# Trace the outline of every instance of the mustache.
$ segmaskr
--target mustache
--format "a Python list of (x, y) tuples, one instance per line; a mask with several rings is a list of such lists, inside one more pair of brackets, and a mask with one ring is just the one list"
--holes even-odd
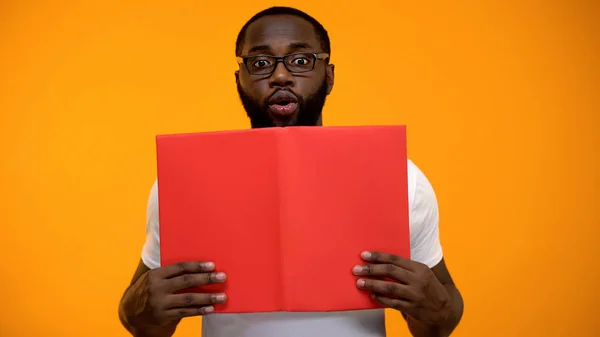
[(301, 102), (303, 98), (292, 90), (288, 88), (280, 88), (275, 90), (272, 93), (265, 98), (264, 103), (267, 104), (274, 95), (282, 91), (290, 93), (295, 96), (298, 102)]

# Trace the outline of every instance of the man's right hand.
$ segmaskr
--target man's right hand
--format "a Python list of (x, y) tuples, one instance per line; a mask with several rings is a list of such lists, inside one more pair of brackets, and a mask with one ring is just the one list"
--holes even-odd
[(226, 301), (226, 294), (184, 293), (177, 293), (185, 289), (224, 282), (226, 278), (225, 273), (214, 273), (215, 264), (211, 262), (184, 262), (150, 270), (141, 276), (128, 290), (124, 296), (122, 303), (122, 308), (129, 324), (134, 330), (143, 331), (158, 329), (173, 333), (181, 318), (209, 314), (214, 312), (214, 304), (220, 304)]

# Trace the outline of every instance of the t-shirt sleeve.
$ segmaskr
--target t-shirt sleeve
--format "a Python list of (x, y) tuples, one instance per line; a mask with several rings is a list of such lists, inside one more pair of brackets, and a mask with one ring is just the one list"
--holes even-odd
[(437, 198), (433, 188), (430, 182), (421, 170), (414, 166), (415, 178), (415, 186), (414, 195), (410, 211), (411, 223), (411, 259), (424, 264), (431, 268), (438, 264), (443, 258), (443, 253), (440, 241), (439, 232), (439, 218)]
[(159, 227), (158, 204), (158, 188), (156, 180), (151, 189), (147, 204), (146, 227), (146, 239), (142, 251), (141, 257), (142, 261), (148, 268), (152, 269), (160, 267), (160, 248)]

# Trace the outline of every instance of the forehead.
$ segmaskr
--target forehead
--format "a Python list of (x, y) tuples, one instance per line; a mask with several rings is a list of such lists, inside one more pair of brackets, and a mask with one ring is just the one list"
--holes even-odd
[(272, 15), (260, 18), (248, 26), (245, 36), (244, 44), (242, 54), (247, 54), (253, 52), (264, 52), (269, 51), (275, 54), (285, 53), (304, 45), (302, 49), (316, 51), (320, 48), (320, 42), (311, 23), (301, 18), (290, 15)]

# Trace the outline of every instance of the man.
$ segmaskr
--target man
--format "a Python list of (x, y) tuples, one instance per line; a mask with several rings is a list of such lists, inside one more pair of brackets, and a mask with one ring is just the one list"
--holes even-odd
[[(331, 336), (360, 337), (385, 336), (384, 309), (343, 312), (311, 313), (263, 313), (210, 315), (214, 310), (214, 305), (227, 301), (227, 294), (182, 294), (177, 291), (194, 286), (202, 286), (227, 280), (225, 273), (213, 273), (214, 263), (207, 261), (192, 261), (174, 265), (160, 266), (157, 183), (150, 192), (147, 215), (147, 238), (139, 265), (131, 283), (120, 302), (119, 315), (124, 326), (135, 336), (167, 337), (173, 334), (179, 321), (188, 316), (203, 316), (203, 337), (245, 336), (250, 337), (308, 336), (312, 337)], [(330, 44), (327, 32), (315, 19), (298, 10), (285, 7), (273, 7), (257, 14), (241, 29), (236, 46), (239, 69), (235, 74), (238, 92), (253, 128), (288, 126), (310, 126), (321, 125), (321, 114), (326, 98), (332, 90), (334, 82), (334, 65), (329, 62)], [(403, 315), (413, 336), (449, 336), (462, 317), (463, 305), (461, 295), (455, 286), (444, 262), (438, 231), (438, 213), (436, 196), (426, 176), (409, 160), (408, 169), (411, 244), (411, 260), (389, 255), (384, 252), (363, 252), (364, 265), (347, 267), (357, 275), (366, 275), (367, 279), (358, 279), (356, 287), (372, 294), (372, 298), (383, 306), (399, 310)], [(247, 277), (260, 277), (260, 269), (256, 274)]]

